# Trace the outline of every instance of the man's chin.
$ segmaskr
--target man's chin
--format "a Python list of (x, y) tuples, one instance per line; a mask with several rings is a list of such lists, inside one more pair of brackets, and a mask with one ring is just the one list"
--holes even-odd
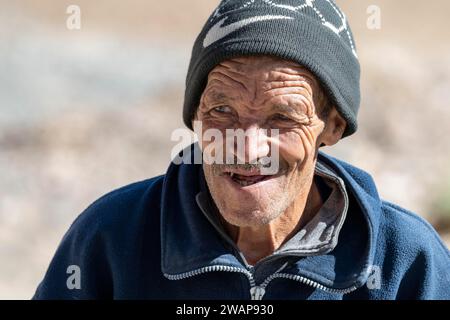
[(249, 227), (251, 228), (263, 226), (268, 224), (280, 215), (272, 212), (269, 212), (257, 210), (245, 211), (241, 209), (240, 210), (231, 212), (229, 210), (226, 214), (222, 215), (226, 222), (234, 226), (242, 228)]

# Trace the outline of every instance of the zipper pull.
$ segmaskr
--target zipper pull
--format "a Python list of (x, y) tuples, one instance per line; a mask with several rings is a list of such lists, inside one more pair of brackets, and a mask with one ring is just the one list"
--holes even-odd
[(250, 289), (251, 300), (262, 300), (262, 299), (265, 294), (265, 290), (264, 288), (259, 286), (255, 286)]

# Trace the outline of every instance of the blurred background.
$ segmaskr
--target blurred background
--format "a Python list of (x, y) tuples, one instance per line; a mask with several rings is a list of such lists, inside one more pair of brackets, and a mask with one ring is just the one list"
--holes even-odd
[[(72, 0), (10, 1), (0, 0), (0, 299), (29, 299), (43, 276), (62, 236), (79, 213), (98, 197), (115, 188), (165, 172), (170, 160), (171, 148), (177, 144), (170, 140), (171, 132), (183, 126), (181, 119), (184, 84), (193, 40), (219, 0), (124, 1), (112, 0)], [(381, 196), (421, 215), (433, 224), (446, 243), (450, 245), (450, 45), (449, 0), (419, 0), (337, 0), (346, 13), (354, 32), (362, 68), (362, 100), (359, 132), (335, 146), (324, 150), (371, 173), (377, 183)], [(70, 30), (66, 27), (67, 7), (74, 4), (81, 8), (81, 30)], [(381, 30), (370, 30), (367, 26), (369, 5), (377, 5), (381, 10)]]

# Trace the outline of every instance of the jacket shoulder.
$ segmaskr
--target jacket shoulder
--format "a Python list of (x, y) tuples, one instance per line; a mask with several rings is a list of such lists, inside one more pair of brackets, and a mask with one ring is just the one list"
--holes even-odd
[(142, 212), (142, 206), (148, 206), (150, 202), (154, 202), (152, 208), (156, 203), (159, 208), (159, 202), (162, 183), (164, 179), (164, 175), (160, 175), (155, 177), (127, 185), (112, 191), (100, 197), (86, 208), (75, 220), (70, 228), (88, 226), (92, 229), (96, 227), (105, 228), (112, 225), (120, 224), (125, 219), (131, 219), (134, 213)]
[(415, 214), (399, 206), (382, 200), (383, 216), (381, 220), (377, 250), (376, 264), (381, 265), (385, 278), (395, 290), (395, 299), (450, 299), (450, 276), (447, 269), (450, 264), (450, 252), (444, 244), (435, 230), (427, 221)]
[(393, 203), (382, 200), (382, 207), (384, 215), (385, 227), (385, 231), (388, 231), (399, 243), (409, 242), (418, 248), (423, 249), (431, 248), (434, 250), (438, 250), (448, 257), (450, 257), (450, 253), (434, 228), (424, 219), (418, 215)]
[[(125, 256), (132, 254), (136, 251), (133, 247), (144, 235), (150, 237), (158, 237), (157, 232), (147, 232), (146, 226), (151, 225), (153, 231), (158, 225), (157, 221), (160, 203), (160, 195), (163, 176), (159, 176), (154, 178), (131, 184), (113, 191), (103, 196), (94, 202), (82, 213), (76, 218), (60, 243), (43, 279), (35, 293), (33, 299), (89, 299), (108, 298), (112, 296), (114, 279), (118, 270), (122, 270), (122, 267), (118, 267)], [(79, 290), (70, 290), (66, 284), (68, 267), (75, 266), (80, 273), (81, 282)]]

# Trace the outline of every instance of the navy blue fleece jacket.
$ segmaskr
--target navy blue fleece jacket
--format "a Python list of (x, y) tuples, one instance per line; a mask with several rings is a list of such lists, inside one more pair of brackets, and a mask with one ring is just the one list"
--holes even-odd
[(43, 280), (35, 293), (34, 299), (283, 299), (450, 299), (450, 253), (432, 227), (420, 217), (397, 206), (381, 200), (370, 175), (348, 164), (319, 152), (319, 160), (333, 168), (344, 182), (350, 199), (347, 217), (339, 235), (337, 246), (328, 254), (307, 256), (273, 256), (254, 266), (245, 265), (234, 247), (227, 243), (200, 211), (195, 199), (204, 177), (201, 165), (171, 164), (165, 175), (129, 185), (105, 195), (90, 206), (77, 218), (62, 240)]

